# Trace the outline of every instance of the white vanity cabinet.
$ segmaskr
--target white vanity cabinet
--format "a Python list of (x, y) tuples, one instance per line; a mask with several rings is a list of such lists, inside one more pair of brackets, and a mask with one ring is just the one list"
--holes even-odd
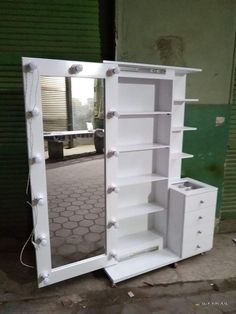
[(169, 212), (168, 229), (168, 247), (182, 258), (186, 258), (209, 250), (213, 247), (213, 238), (215, 217), (215, 213), (217, 193), (217, 189), (201, 182), (187, 178), (185, 178), (176, 183), (171, 185), (170, 190)]
[[(99, 269), (104, 268), (113, 283), (119, 282), (178, 261), (208, 250), (212, 247), (217, 189), (192, 179), (181, 179), (182, 159), (194, 157), (182, 150), (184, 132), (195, 131), (197, 126), (184, 126), (185, 102), (195, 102), (199, 100), (186, 98), (186, 78), (188, 74), (200, 72), (200, 69), (106, 61), (98, 63), (28, 58), (23, 58), (23, 64), (28, 142), (28, 149), (34, 223), (34, 237), (39, 245), (35, 245), (39, 287), (45, 286)], [(64, 191), (60, 169), (56, 174), (56, 180), (52, 181), (54, 185), (62, 184), (51, 196), (47, 189), (50, 185), (44, 161), (45, 149), (44, 137), (49, 135), (44, 129), (43, 110), (40, 82), (42, 77), (46, 80), (55, 77), (66, 81), (68, 86), (76, 78), (78, 90), (83, 90), (84, 79), (89, 85), (103, 88), (89, 99), (97, 100), (97, 95), (104, 95), (100, 100), (103, 106), (105, 143), (103, 159), (97, 169), (102, 167), (103, 183), (99, 187), (103, 194), (102, 201), (103, 211), (96, 209), (98, 196), (87, 193), (88, 184), (80, 191), (83, 182), (78, 183), (78, 177), (82, 172), (85, 178), (90, 169), (80, 168), (77, 162), (74, 169), (79, 172), (67, 187), (73, 190), (67, 200), (73, 203), (61, 202), (60, 195), (55, 199), (58, 191)], [(90, 246), (93, 247), (96, 239), (103, 239), (101, 252), (83, 259), (80, 255), (72, 255), (75, 261), (55, 267), (52, 261), (53, 252), (57, 250), (49, 240), (54, 231), (61, 236), (60, 240), (79, 246), (84, 250), (88, 249), (85, 242), (91, 239)], [(89, 131), (67, 130), (63, 132), (49, 132), (52, 137), (85, 133)], [(56, 222), (65, 222), (65, 226), (53, 224), (54, 230), (50, 230), (49, 218), (57, 217), (62, 210), (62, 217), (56, 218)], [(102, 194), (95, 189), (90, 187), (94, 194)], [(89, 199), (84, 212), (82, 204)], [(52, 107), (53, 115), (58, 111)], [(95, 233), (103, 232), (103, 237)], [(95, 222), (87, 221), (94, 218)], [(90, 227), (97, 222), (98, 225)], [(54, 228), (64, 229), (59, 231)]]

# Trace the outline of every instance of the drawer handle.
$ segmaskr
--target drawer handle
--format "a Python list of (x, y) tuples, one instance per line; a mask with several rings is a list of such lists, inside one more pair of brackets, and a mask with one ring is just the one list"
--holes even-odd
[(202, 231), (198, 230), (197, 232), (198, 234), (202, 234)]
[(200, 220), (204, 218), (201, 216), (198, 217), (199, 221)]
[(204, 204), (205, 202), (202, 200), (200, 200), (200, 204)]
[(199, 245), (197, 245), (196, 248), (199, 249), (202, 247)]

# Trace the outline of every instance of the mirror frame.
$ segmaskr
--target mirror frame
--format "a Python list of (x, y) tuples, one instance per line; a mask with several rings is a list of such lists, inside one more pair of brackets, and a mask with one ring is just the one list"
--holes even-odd
[[(115, 264), (116, 260), (112, 258), (110, 253), (117, 239), (116, 232), (111, 228), (107, 228), (113, 216), (114, 218), (116, 213), (117, 196), (115, 192), (111, 195), (105, 195), (106, 213), (106, 220), (105, 224), (106, 234), (105, 244), (106, 242), (105, 254), (100, 255), (54, 268), (52, 268), (48, 210), (46, 172), (44, 154), (43, 122), (40, 83), (40, 76), (72, 77), (95, 78), (100, 78), (105, 80), (105, 118), (110, 109), (117, 108), (118, 83), (118, 79), (117, 75), (108, 75), (109, 71), (114, 68), (114, 64), (104, 63), (98, 63), (44, 59), (38, 58), (22, 58), (25, 104), (27, 135), (29, 166), (29, 174), (31, 190), (32, 209), (34, 232), (34, 243), (36, 255), (38, 286), (42, 287), (86, 273)], [(116, 147), (117, 139), (117, 123), (116, 119), (106, 119), (105, 128), (105, 149), (104, 153), (105, 163), (105, 192), (116, 178), (118, 163), (117, 158), (106, 158), (109, 148)], [(78, 66), (79, 71), (75, 73), (72, 70)], [(45, 240), (43, 246), (41, 239)], [(35, 156), (40, 157), (35, 161)]]

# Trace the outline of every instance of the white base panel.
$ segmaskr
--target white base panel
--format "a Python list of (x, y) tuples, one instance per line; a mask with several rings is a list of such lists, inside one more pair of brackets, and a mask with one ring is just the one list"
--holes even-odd
[(145, 253), (135, 257), (119, 262), (120, 263), (104, 268), (107, 274), (110, 278), (113, 283), (117, 283), (142, 274), (162, 267), (176, 262), (180, 260), (180, 257), (176, 255), (167, 249), (161, 249), (163, 250), (158, 250), (150, 252)]
[(162, 237), (152, 230), (149, 230), (141, 232), (123, 236), (118, 239), (118, 246), (116, 250), (115, 250), (117, 254), (117, 259), (119, 260), (132, 257), (132, 255), (136, 255), (151, 249), (156, 249), (158, 248), (159, 250), (163, 248), (163, 237)]

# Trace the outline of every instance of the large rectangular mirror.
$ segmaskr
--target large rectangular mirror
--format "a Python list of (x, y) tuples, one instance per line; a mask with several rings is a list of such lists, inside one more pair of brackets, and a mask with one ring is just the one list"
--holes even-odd
[(43, 123), (44, 147), (44, 156), (46, 164), (47, 193), (52, 266), (53, 268), (82, 260), (105, 253), (105, 183), (104, 134), (105, 130), (104, 121), (104, 79), (70, 77), (40, 76)]

